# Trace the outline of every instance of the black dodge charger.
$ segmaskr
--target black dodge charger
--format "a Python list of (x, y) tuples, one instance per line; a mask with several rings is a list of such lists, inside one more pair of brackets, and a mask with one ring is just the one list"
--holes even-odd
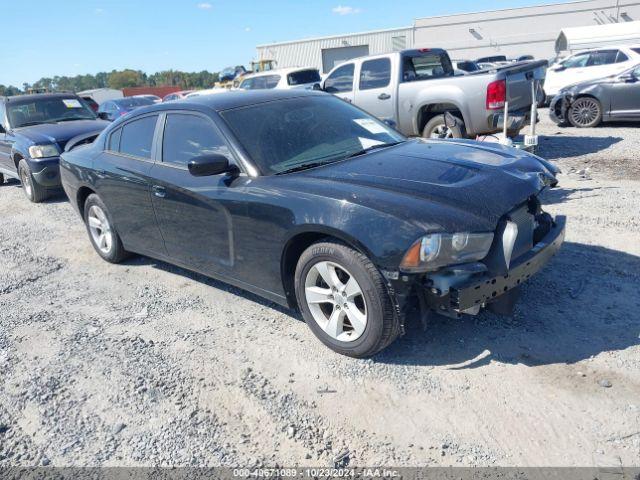
[(514, 305), (520, 284), (545, 265), (564, 240), (564, 219), (543, 212), (538, 198), (541, 191), (556, 184), (556, 168), (536, 156), (500, 145), (461, 141), (407, 139), (364, 111), (326, 93), (291, 91), (247, 91), (208, 96), (146, 107), (111, 124), (93, 143), (63, 154), (60, 174), (65, 191), (84, 220), (93, 246), (102, 258), (115, 264), (134, 252), (159, 259), (220, 279), (283, 305), (300, 309), (309, 327), (322, 342), (339, 353), (356, 357), (372, 356), (403, 333), (406, 313), (416, 305), (425, 316), (433, 311), (451, 317), (477, 313), (484, 307), (507, 314)]

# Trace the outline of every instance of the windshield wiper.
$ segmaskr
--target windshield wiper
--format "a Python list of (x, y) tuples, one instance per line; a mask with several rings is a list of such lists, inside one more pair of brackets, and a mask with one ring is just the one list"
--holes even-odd
[(362, 155), (374, 150), (389, 147), (400, 144), (400, 143), (404, 143), (404, 140), (394, 142), (384, 143), (373, 145), (350, 154), (346, 158), (350, 158)]
[(335, 161), (324, 161), (322, 162), (315, 162), (307, 163), (290, 168), (276, 173), (275, 175), (279, 175), (284, 174), (305, 170), (316, 167), (329, 164)]
[(79, 117), (73, 117), (71, 118), (64, 118), (56, 120), (54, 121), (57, 122), (65, 122), (69, 121), (86, 120), (92, 120), (95, 118)]
[(14, 128), (20, 128), (28, 126), (31, 126), (43, 124), (50, 124), (55, 122), (47, 121), (32, 121), (30, 122), (26, 122), (21, 124)]

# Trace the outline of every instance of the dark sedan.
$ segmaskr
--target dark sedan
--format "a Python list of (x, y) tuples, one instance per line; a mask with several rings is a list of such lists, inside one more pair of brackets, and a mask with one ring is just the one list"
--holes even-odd
[(101, 119), (112, 121), (138, 108), (155, 104), (154, 99), (143, 96), (138, 97), (128, 97), (106, 101), (99, 106), (98, 115)]
[(498, 312), (509, 312), (517, 296), (519, 285), (540, 269), (559, 248), (564, 236), (564, 220), (543, 212), (537, 195), (545, 188), (556, 184), (555, 168), (536, 156), (495, 144), (485, 145), (469, 141), (409, 140), (360, 109), (325, 93), (272, 90), (199, 97), (147, 107), (115, 122), (90, 146), (63, 154), (61, 179), (72, 204), (82, 216), (95, 251), (105, 260), (118, 263), (131, 252), (147, 255), (223, 280), (278, 303), (300, 309), (309, 327), (322, 342), (339, 353), (359, 357), (373, 355), (403, 333), (406, 311), (418, 304), (424, 314), (436, 312), (455, 318), (465, 313), (477, 314), (484, 305)]
[(579, 128), (595, 127), (602, 122), (617, 121), (640, 121), (640, 64), (621, 73), (596, 80), (584, 82), (564, 88), (550, 103), (550, 115), (552, 120), (561, 125), (568, 123)]

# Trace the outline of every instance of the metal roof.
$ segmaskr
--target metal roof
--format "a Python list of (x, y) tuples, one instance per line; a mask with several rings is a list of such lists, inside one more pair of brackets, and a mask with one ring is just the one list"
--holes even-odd
[(317, 41), (322, 40), (326, 40), (344, 38), (382, 33), (407, 30), (412, 30), (414, 26), (408, 26), (404, 27), (368, 31), (362, 32), (341, 34), (337, 35), (323, 36), (289, 41), (277, 42), (259, 45), (255, 48), (260, 48), (277, 46)]

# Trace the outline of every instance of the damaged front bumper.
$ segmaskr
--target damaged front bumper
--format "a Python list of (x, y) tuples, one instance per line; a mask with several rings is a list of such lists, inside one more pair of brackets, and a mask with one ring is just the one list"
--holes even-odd
[(571, 105), (572, 100), (572, 96), (566, 93), (562, 93), (555, 96), (551, 101), (549, 107), (549, 114), (552, 121), (557, 124), (560, 125), (564, 124), (568, 121), (567, 116), (568, 111)]
[[(414, 283), (413, 293), (417, 295), (422, 313), (433, 311), (452, 318), (459, 318), (464, 314), (476, 314), (485, 306), (496, 313), (510, 314), (518, 297), (519, 286), (544, 267), (560, 248), (564, 240), (565, 233), (566, 217), (558, 215), (551, 223), (547, 232), (532, 248), (501, 268), (489, 267), (482, 262), (449, 267), (424, 276)], [(406, 289), (398, 288), (394, 292), (405, 300), (410, 294)]]
[(431, 289), (427, 291), (427, 302), (438, 311), (456, 314), (467, 313), (476, 313), (480, 308), (498, 300), (502, 296), (516, 288), (540, 270), (559, 250), (564, 240), (566, 219), (563, 215), (555, 218), (553, 225), (547, 235), (528, 252), (521, 256), (510, 265), (508, 271), (503, 275), (493, 275), (487, 272), (479, 276), (473, 275), (469, 278), (458, 283), (452, 283), (447, 292), (439, 292), (441, 295), (435, 295)]

